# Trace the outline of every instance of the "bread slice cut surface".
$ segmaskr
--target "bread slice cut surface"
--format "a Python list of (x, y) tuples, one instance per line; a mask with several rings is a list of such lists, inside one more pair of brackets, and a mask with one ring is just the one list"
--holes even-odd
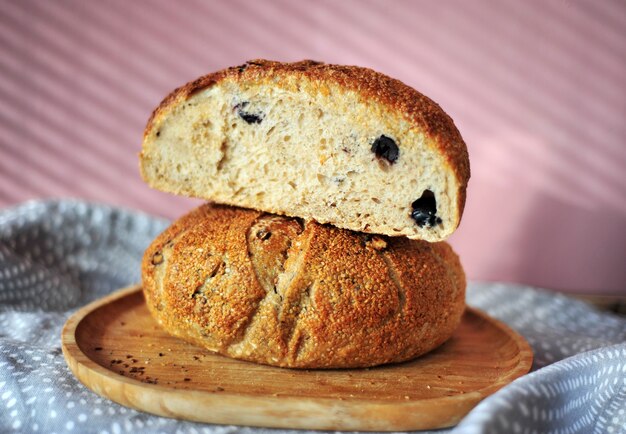
[(310, 61), (283, 63), (258, 60), (207, 75), (174, 91), (156, 109), (145, 130), (140, 162), (142, 175), (152, 188), (177, 194), (325, 223), (356, 231), (434, 241), (444, 240), (455, 230), (461, 219), (469, 173), (469, 163), (465, 144), (452, 121), (436, 103), (400, 82), (366, 68), (322, 64)]

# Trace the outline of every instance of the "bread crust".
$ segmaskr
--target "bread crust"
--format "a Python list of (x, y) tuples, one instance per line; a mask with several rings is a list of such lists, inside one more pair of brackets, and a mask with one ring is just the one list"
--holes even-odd
[(449, 338), (459, 323), (464, 309), (465, 277), (457, 256), (446, 242), (430, 243), (395, 237), (373, 236), (318, 224), (241, 208), (205, 204), (177, 221), (157, 238), (145, 252), (142, 265), (143, 288), (150, 311), (165, 330), (188, 341), (230, 357), (276, 366), (298, 368), (355, 368), (409, 360), (435, 348)]
[(259, 59), (255, 59), (238, 66), (228, 68), (203, 76), (172, 91), (153, 112), (148, 121), (144, 131), (144, 139), (149, 135), (156, 120), (165, 114), (173, 106), (198, 92), (227, 80), (243, 83), (248, 82), (266, 82), (272, 79), (276, 86), (290, 81), (281, 78), (296, 77), (319, 83), (321, 89), (327, 83), (335, 83), (347, 90), (355, 91), (365, 100), (373, 100), (387, 107), (391, 111), (401, 113), (405, 119), (425, 134), (436, 147), (456, 176), (459, 186), (457, 202), (459, 214), (457, 223), (461, 221), (466, 199), (466, 190), (470, 175), (469, 157), (466, 146), (452, 119), (434, 101), (402, 82), (368, 68), (363, 67), (328, 64), (311, 60), (288, 63)]

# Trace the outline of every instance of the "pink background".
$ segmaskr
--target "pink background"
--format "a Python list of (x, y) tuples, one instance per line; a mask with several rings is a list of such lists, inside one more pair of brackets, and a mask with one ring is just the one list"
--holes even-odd
[(149, 190), (138, 177), (137, 159), (143, 128), (152, 109), (173, 88), (207, 72), (255, 58), (298, 60), (305, 58), (370, 67), (400, 79), (436, 100), (454, 119), (468, 145), (473, 171), (463, 223), (451, 239), (472, 279), (514, 281), (573, 292), (626, 293), (626, 3), (619, 1), (385, 1), (120, 1), (97, 2), (69, 1), (3, 1), (0, 5), (0, 207), (34, 198), (71, 196), (130, 207), (174, 218), (199, 202)]

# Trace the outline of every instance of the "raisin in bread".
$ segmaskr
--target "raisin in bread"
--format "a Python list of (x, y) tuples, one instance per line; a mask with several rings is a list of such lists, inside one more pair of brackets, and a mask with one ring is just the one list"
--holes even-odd
[(436, 347), (449, 338), (459, 323), (464, 309), (465, 277), (457, 257), (448, 244), (358, 233), (310, 221), (274, 215), (248, 209), (206, 204), (178, 220), (155, 240), (145, 253), (142, 266), (143, 287), (149, 310), (166, 331), (190, 342), (230, 357), (282, 367), (313, 368), (364, 367), (411, 359)]
[(285, 63), (257, 60), (202, 77), (174, 91), (156, 109), (145, 130), (140, 162), (142, 175), (149, 185), (159, 190), (263, 211), (309, 219), (356, 231), (435, 241), (443, 240), (455, 230), (461, 219), (470, 171), (466, 147), (453, 122), (436, 103), (401, 82), (366, 68), (323, 64), (311, 61)]

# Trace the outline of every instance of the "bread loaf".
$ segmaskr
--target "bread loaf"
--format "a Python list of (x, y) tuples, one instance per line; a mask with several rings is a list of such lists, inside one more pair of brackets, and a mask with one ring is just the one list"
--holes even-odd
[(466, 147), (453, 122), (436, 103), (401, 82), (366, 68), (332, 65), (309, 61), (286, 63), (258, 60), (207, 75), (185, 85), (168, 96), (154, 112), (145, 129), (140, 162), (142, 176), (150, 186), (163, 191), (324, 223), (355, 231), (431, 241), (444, 240), (455, 230), (461, 219), (470, 171)]
[(143, 289), (151, 313), (167, 332), (191, 342), (230, 357), (276, 366), (302, 368), (336, 368), (363, 367), (408, 360), (435, 348), (449, 338), (459, 323), (464, 307), (465, 277), (457, 256), (445, 242), (430, 243), (402, 238), (362, 234), (296, 218), (283, 217), (253, 210), (205, 204), (178, 220), (155, 240), (145, 253), (142, 266)]

